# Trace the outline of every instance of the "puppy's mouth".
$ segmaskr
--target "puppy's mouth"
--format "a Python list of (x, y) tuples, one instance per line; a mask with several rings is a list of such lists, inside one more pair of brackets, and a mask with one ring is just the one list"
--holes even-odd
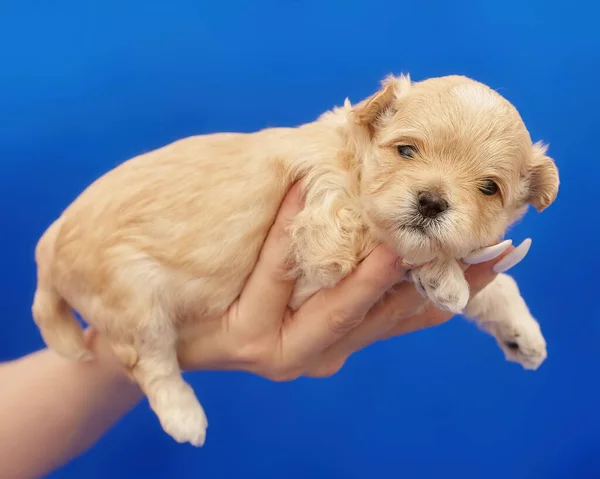
[(441, 249), (439, 240), (435, 234), (435, 229), (425, 222), (419, 221), (414, 222), (409, 222), (401, 223), (397, 228), (397, 237), (399, 251), (407, 263), (421, 264), (431, 260)]
[(400, 229), (428, 236), (432, 236), (436, 229), (440, 224), (440, 218), (425, 218), (419, 215), (411, 215), (411, 217), (401, 224)]
[(425, 218), (416, 215), (399, 225), (398, 230), (407, 233), (421, 241), (433, 242), (441, 247), (439, 234), (442, 223), (441, 219)]
[(428, 231), (428, 227), (424, 225), (416, 224), (407, 224), (405, 225), (401, 225), (400, 228), (402, 230), (408, 231), (412, 233), (415, 233), (423, 235), (427, 235)]

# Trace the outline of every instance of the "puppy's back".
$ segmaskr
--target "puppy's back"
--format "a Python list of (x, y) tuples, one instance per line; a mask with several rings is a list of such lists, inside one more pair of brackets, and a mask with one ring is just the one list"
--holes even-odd
[[(144, 287), (162, 290), (166, 296), (183, 295), (189, 290), (196, 303), (193, 307), (208, 314), (224, 308), (236, 297), (253, 265), (288, 185), (279, 154), (281, 139), (287, 131), (267, 130), (252, 134), (225, 133), (187, 138), (126, 161), (91, 184), (62, 214), (52, 235), (52, 254), (40, 260), (52, 263), (42, 267), (49, 269), (57, 290), (72, 302), (83, 302), (82, 296), (100, 295), (109, 304), (129, 301), (125, 297), (140, 295)], [(46, 234), (39, 242), (51, 241)]]

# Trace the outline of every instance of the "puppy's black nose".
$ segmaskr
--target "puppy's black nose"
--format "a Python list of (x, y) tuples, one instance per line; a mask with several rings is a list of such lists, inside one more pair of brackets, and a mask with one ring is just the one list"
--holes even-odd
[(437, 195), (427, 191), (423, 191), (418, 194), (419, 205), (418, 209), (422, 216), (429, 218), (434, 218), (444, 211), (448, 208), (448, 203), (444, 199)]

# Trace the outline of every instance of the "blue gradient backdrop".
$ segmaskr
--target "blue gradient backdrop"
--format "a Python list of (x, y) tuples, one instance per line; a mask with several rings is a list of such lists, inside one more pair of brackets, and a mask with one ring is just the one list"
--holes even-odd
[(43, 345), (29, 315), (34, 282), (33, 247), (45, 227), (92, 180), (125, 159), (187, 135), (222, 130), (250, 131), (271, 125), (296, 125), (349, 98), (354, 101), (372, 93), (388, 72), (409, 72), (415, 79), (452, 73), (467, 74), (496, 88), (518, 106), (534, 138), (547, 140), (561, 172), (562, 186), (558, 201), (542, 216), (532, 211), (511, 233), (516, 242), (530, 235), (534, 242), (529, 257), (513, 271), (535, 315), (539, 317), (549, 344), (549, 360), (535, 374), (506, 363), (493, 341), (459, 318), (435, 329), (377, 344), (352, 358), (341, 373), (328, 380), (301, 380), (281, 385), (237, 372), (188, 375), (206, 408), (211, 425), (205, 449), (179, 446), (164, 434), (145, 402), (114, 428), (93, 450), (50, 477), (55, 479), (138, 478), (456, 478), (571, 479), (600, 477), (600, 424), (598, 268), (598, 175), (600, 36), (597, 32), (598, 4), (580, 1), (427, 2), (324, 0), (206, 1), (19, 1), (0, 4), (0, 307), (0, 360), (28, 353)]

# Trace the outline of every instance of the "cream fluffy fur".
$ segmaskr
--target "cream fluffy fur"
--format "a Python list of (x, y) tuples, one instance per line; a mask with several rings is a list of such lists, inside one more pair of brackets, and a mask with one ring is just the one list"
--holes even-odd
[[(387, 77), (378, 93), (352, 107), (349, 102), (298, 128), (272, 128), (250, 134), (226, 133), (189, 137), (125, 162), (90, 185), (45, 232), (37, 245), (38, 283), (33, 306), (33, 315), (46, 343), (60, 354), (80, 361), (89, 357), (72, 307), (107, 337), (115, 352), (144, 390), (165, 431), (178, 441), (200, 445), (205, 441), (206, 416), (194, 393), (181, 376), (174, 347), (179, 335), (189, 321), (223, 313), (239, 294), (253, 266), (282, 199), (292, 183), (300, 179), (306, 204), (290, 228), (297, 286), (290, 307), (297, 308), (318, 289), (333, 286), (381, 241), (393, 246), (404, 259), (421, 264), (409, 277), (436, 306), (457, 313), (462, 311), (497, 339), (507, 358), (534, 369), (546, 358), (546, 345), (537, 322), (531, 316), (513, 280), (503, 274), (469, 302), (469, 289), (456, 259), (501, 239), (508, 226), (523, 215), (529, 203), (541, 211), (555, 200), (559, 183), (557, 170), (542, 144), (533, 144), (516, 108), (490, 88), (465, 77), (449, 76), (412, 83), (407, 76)], [(434, 219), (419, 215), (417, 196), (423, 190), (445, 199), (448, 208)], [(486, 195), (481, 190), (493, 179), (499, 191)]]

